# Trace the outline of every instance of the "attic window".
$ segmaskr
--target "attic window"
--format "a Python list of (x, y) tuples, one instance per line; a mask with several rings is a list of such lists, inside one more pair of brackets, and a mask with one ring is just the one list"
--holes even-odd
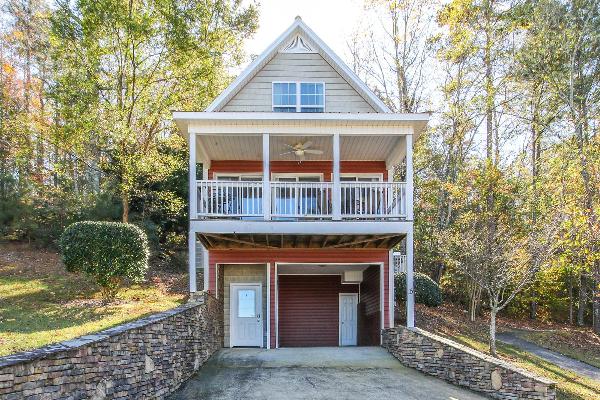
[(306, 82), (273, 82), (273, 111), (278, 112), (293, 112), (316, 113), (320, 113), (324, 112), (325, 97), (324, 90), (324, 83)]

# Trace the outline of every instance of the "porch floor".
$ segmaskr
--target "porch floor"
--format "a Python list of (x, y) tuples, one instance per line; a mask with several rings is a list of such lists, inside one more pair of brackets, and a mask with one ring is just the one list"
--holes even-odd
[(200, 371), (171, 396), (169, 400), (222, 399), (378, 399), (384, 398), (402, 399), (462, 399), (466, 400), (485, 399), (485, 397), (457, 387), (409, 368), (403, 366), (385, 350), (379, 347), (322, 347), (320, 348), (284, 348), (275, 350), (255, 349), (223, 349), (216, 354), (202, 367)]

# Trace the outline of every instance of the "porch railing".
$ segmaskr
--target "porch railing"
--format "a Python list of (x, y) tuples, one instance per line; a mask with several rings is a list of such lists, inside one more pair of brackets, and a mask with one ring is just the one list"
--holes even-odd
[(393, 259), (394, 273), (396, 274), (402, 272), (406, 272), (407, 270), (407, 264), (406, 255), (398, 252), (394, 252), (393, 255)]
[(406, 215), (405, 207), (406, 191), (406, 186), (404, 183), (392, 182), (341, 182), (341, 211), (342, 215), (353, 218), (366, 218), (388, 216), (402, 216)]
[(279, 218), (320, 218), (332, 216), (331, 198), (333, 184), (331, 182), (270, 182), (272, 199), (271, 204), (271, 211), (272, 217)]
[(263, 214), (262, 195), (263, 189), (262, 182), (218, 181), (205, 180), (197, 182), (198, 198), (198, 217), (261, 217)]
[[(264, 218), (263, 205), (263, 183), (259, 181), (233, 181), (203, 180), (197, 182), (197, 218), (219, 218), (260, 219)], [(402, 182), (340, 182), (340, 219), (369, 219), (402, 218), (406, 216), (406, 184)], [(273, 181), (268, 184), (271, 192), (269, 205), (271, 217), (276, 220), (293, 219), (332, 219), (334, 210), (333, 203), (334, 186), (332, 182), (289, 182)]]

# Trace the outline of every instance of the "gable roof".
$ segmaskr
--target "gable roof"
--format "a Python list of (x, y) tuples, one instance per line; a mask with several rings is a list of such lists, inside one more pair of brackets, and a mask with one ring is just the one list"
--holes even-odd
[(310, 48), (321, 55), (357, 92), (375, 111), (383, 113), (390, 113), (391, 111), (368, 87), (298, 16), (289, 28), (283, 33), (258, 57), (206, 108), (206, 112), (220, 111), (278, 52), (283, 49), (301, 48), (306, 46), (305, 39), (311, 42)]

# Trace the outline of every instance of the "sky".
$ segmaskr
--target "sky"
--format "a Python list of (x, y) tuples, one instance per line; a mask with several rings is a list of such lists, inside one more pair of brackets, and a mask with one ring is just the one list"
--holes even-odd
[(260, 0), (260, 12), (259, 27), (253, 39), (246, 42), (245, 48), (248, 55), (259, 55), (282, 33), (293, 23), (295, 17), (299, 15), (310, 28), (345, 61), (347, 53), (348, 55), (346, 41), (360, 18), (363, 8), (363, 0)]

